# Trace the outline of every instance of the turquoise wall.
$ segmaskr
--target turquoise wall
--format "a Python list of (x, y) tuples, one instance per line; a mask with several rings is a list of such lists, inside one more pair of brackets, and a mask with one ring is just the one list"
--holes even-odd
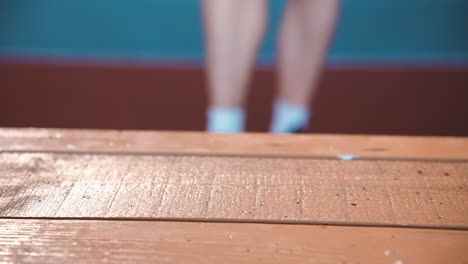
[[(203, 57), (203, 45), (200, 17), (200, 4), (198, 0), (1, 0), (0, 5), (0, 55), (43, 56), (65, 58), (84, 58), (189, 62), (200, 62)], [(426, 63), (468, 62), (468, 0), (343, 0), (338, 30), (329, 54), (329, 61), (339, 63), (384, 63), (389, 62)], [(271, 1), (271, 13), (269, 29), (259, 56), (262, 62), (270, 62), (274, 60), (274, 35), (285, 1)]]

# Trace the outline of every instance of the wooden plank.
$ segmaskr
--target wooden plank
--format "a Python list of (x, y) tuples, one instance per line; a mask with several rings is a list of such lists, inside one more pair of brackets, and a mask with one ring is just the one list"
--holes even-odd
[(444, 264), (468, 263), (468, 231), (418, 229), (404, 228), (350, 227), (331, 226), (228, 223), (215, 223), (136, 221), (53, 220), (34, 220), (0, 219), (0, 263), (174, 263), (336, 263), (403, 264), (407, 263)]
[(101, 152), (124, 153), (166, 153), (189, 154), (238, 155), (320, 157), (335, 158), (339, 155), (350, 155), (355, 158), (370, 159), (409, 159), (468, 160), (468, 138), (444, 137), (407, 137), (356, 135), (277, 135), (253, 133), (245, 134), (208, 134), (200, 132), (174, 132), (86, 130), (46, 129), (12, 129), (2, 128), (0, 132), (0, 151), (45, 151), (68, 152)]
[(376, 161), (362, 160), (346, 161), (319, 159), (192, 156), (116, 155), (95, 155), (52, 153), (0, 153), (0, 217), (72, 217), (176, 219), (265, 222), (328, 223), (334, 224), (407, 225), (435, 227), (468, 228), (468, 162), (392, 161)]

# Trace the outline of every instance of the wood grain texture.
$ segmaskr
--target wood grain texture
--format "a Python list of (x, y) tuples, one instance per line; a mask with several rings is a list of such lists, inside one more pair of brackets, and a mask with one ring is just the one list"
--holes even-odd
[(315, 157), (335, 158), (339, 155), (351, 155), (359, 159), (406, 159), (453, 160), (468, 160), (468, 138), (444, 137), (408, 137), (357, 135), (282, 135), (260, 134), (251, 133), (234, 135), (210, 134), (199, 132), (171, 132), (92, 130), (42, 129), (12, 129), (2, 128), (0, 132), (0, 151), (36, 151), (79, 152), (143, 153), (211, 154), (216, 155), (242, 155)]
[(468, 231), (415, 229), (405, 228), (348, 227), (332, 226), (260, 224), (234, 223), (192, 223), (145, 221), (41, 220), (0, 219), (0, 263), (190, 263), (356, 263), (367, 264), (391, 263), (458, 264), (468, 263)]
[(297, 222), (338, 224), (407, 225), (437, 227), (468, 227), (468, 163), (460, 162), (398, 161), (370, 161), (366, 160), (344, 161), (321, 159), (192, 156), (138, 155), (97, 155), (50, 153), (0, 153), (0, 217), (55, 217), (134, 218), (274, 222)]

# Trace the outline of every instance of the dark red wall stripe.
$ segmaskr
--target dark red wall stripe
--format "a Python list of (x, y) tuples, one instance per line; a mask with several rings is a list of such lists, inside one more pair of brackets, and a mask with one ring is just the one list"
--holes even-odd
[[(128, 66), (30, 64), (10, 62), (0, 63), (0, 127), (46, 127), (126, 129), (191, 130), (203, 130), (205, 119), (204, 112), (206, 97), (203, 69), (195, 67)], [(324, 133), (346, 133), (468, 136), (468, 68), (413, 67), (409, 69), (389, 68), (367, 68), (334, 67), (325, 71), (320, 82), (320, 90), (313, 105), (314, 116), (309, 131)], [(248, 107), (248, 131), (266, 131), (269, 121), (271, 104), (275, 86), (274, 73), (266, 68), (257, 71), (251, 86)]]

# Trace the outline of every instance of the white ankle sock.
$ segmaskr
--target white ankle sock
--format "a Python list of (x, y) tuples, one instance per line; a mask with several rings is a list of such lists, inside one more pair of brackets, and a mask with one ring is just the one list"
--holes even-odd
[(217, 133), (237, 133), (244, 132), (245, 120), (245, 112), (242, 108), (238, 108), (234, 107), (233, 108), (225, 107), (212, 107), (214, 106), (208, 108), (207, 113), (207, 131)]
[(291, 133), (304, 128), (307, 126), (311, 115), (310, 111), (308, 107), (303, 105), (298, 105), (289, 103), (283, 100), (275, 100), (273, 107), (273, 116), (270, 128), (270, 132), (275, 133)]

